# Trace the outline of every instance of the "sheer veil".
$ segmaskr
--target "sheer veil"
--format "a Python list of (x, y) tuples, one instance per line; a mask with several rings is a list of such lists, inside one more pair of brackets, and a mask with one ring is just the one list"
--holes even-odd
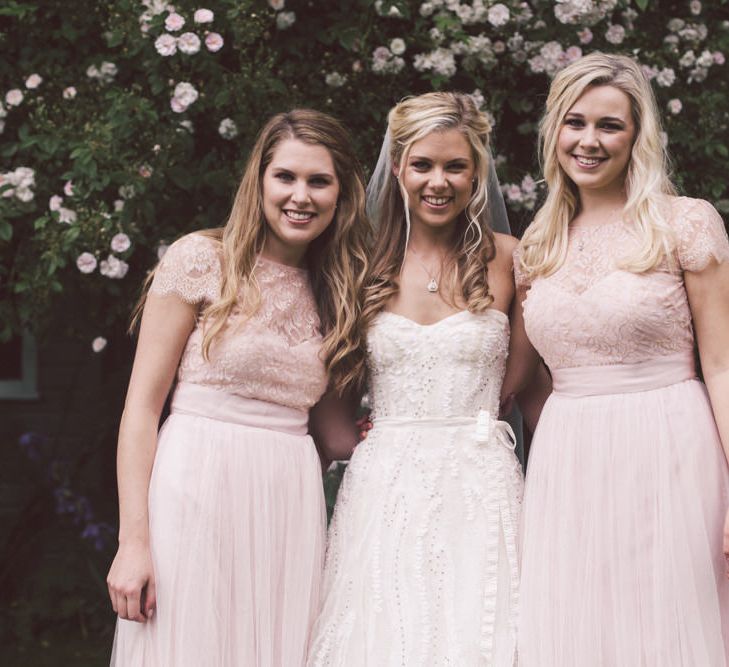
[[(368, 215), (375, 229), (379, 228), (379, 216), (382, 206), (382, 198), (387, 180), (392, 173), (391, 149), (391, 134), (388, 126), (383, 141), (376, 165), (366, 189), (366, 203)], [(487, 202), (489, 225), (493, 231), (511, 234), (503, 195), (499, 184), (493, 158), (489, 151), (489, 166), (487, 188)]]

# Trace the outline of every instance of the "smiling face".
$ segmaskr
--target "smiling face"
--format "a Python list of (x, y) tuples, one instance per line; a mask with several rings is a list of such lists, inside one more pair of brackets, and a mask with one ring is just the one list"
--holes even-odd
[(557, 145), (557, 156), (560, 166), (581, 192), (586, 190), (607, 192), (622, 191), (636, 133), (631, 111), (631, 100), (625, 92), (611, 85), (589, 87), (566, 114), (560, 130)]
[(393, 168), (408, 196), (408, 206), (412, 225), (423, 225), (429, 227), (444, 227), (453, 223), (466, 206), (471, 198), (475, 171), (475, 165), (470, 145), (465, 136), (457, 129), (450, 129), (430, 133), (420, 140), (413, 143), (405, 165), (397, 165)]
[(271, 259), (287, 264), (300, 265), (309, 243), (322, 234), (331, 223), (335, 213), (340, 187), (331, 155), (325, 147), (317, 144), (308, 144), (296, 139), (285, 139), (278, 144), (274, 150), (271, 161), (264, 171), (262, 182), (262, 195), (264, 216), (268, 227), (263, 253)]

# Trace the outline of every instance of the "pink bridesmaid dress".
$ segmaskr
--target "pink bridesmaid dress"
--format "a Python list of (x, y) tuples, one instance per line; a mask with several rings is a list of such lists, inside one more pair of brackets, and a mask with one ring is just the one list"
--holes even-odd
[(729, 501), (729, 474), (705, 387), (695, 376), (693, 327), (682, 272), (702, 270), (710, 261), (729, 261), (729, 245), (721, 218), (707, 202), (679, 197), (673, 203), (671, 225), (676, 237), (675, 263), (641, 275), (619, 269), (618, 261), (637, 242), (627, 223), (570, 227), (567, 260), (555, 274), (532, 281), (524, 307), (527, 333), (553, 374), (554, 391), (545, 406), (534, 437), (527, 473), (523, 515), (519, 664), (523, 667), (717, 667), (729, 665), (729, 589), (722, 550), (722, 528)]
[[(319, 353), (321, 345), (318, 314), (306, 271), (259, 258), (254, 273), (261, 290), (261, 306), (250, 319), (234, 311), (221, 339), (212, 345), (209, 362), (202, 357), (202, 329), (199, 321), (187, 343), (180, 364), (170, 414), (160, 432), (149, 492), (151, 544), (158, 596), (155, 618), (146, 624), (118, 620), (111, 664), (120, 667), (294, 667), (303, 663), (310, 630), (318, 605), (326, 523), (320, 464), (314, 443), (307, 433), (307, 412), (325, 390), (327, 379)], [(218, 297), (221, 281), (220, 244), (215, 240), (193, 233), (171, 245), (155, 274), (151, 294), (174, 294), (190, 303), (203, 304)]]

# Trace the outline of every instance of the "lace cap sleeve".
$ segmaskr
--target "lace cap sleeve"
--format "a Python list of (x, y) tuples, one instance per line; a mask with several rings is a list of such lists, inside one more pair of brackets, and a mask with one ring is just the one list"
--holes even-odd
[(677, 244), (676, 248), (679, 262), (682, 269), (688, 271), (699, 271), (703, 269), (713, 260), (721, 262), (729, 260), (729, 242), (726, 229), (720, 215), (711, 204), (703, 200), (698, 199), (680, 198), (674, 212), (674, 228), (676, 232)]
[(176, 241), (170, 246), (157, 267), (149, 292), (161, 295), (175, 294), (188, 303), (195, 304), (202, 302), (211, 302), (218, 298), (222, 276), (219, 245), (214, 239), (197, 234), (189, 234)]
[(522, 268), (521, 263), (521, 246), (518, 244), (513, 253), (513, 267), (515, 283), (517, 288), (524, 287), (529, 287), (530, 283), (527, 275)]

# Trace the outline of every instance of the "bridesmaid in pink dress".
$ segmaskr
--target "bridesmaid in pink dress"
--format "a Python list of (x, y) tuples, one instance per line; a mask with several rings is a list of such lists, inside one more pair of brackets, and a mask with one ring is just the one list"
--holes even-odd
[[(171, 246), (156, 270), (144, 304), (139, 341), (119, 436), (118, 465), (120, 508), (119, 548), (107, 578), (112, 605), (119, 616), (111, 663), (120, 667), (240, 667), (293, 667), (303, 664), (310, 629), (318, 606), (326, 522), (319, 455), (307, 429), (308, 412), (329, 386), (340, 392), (357, 381), (363, 364), (357, 296), (366, 265), (364, 252), (367, 228), (362, 177), (346, 133), (338, 121), (316, 111), (298, 110), (273, 117), (260, 134), (250, 157), (225, 229), (187, 235)], [(169, 417), (157, 435), (158, 418), (175, 374), (177, 378)]]
[[(729, 446), (729, 245), (722, 219), (708, 202), (676, 196), (667, 176), (655, 100), (640, 67), (627, 57), (594, 53), (565, 68), (553, 80), (542, 125), (543, 166), (550, 194), (520, 244), (515, 263), (528, 337), (551, 369), (554, 391), (544, 407), (534, 437), (527, 473), (523, 515), (519, 665), (526, 667), (723, 667), (729, 664), (729, 584), (725, 559), (729, 546), (724, 522), (729, 502), (729, 475), (725, 453)], [(698, 345), (706, 386), (695, 377), (694, 342)]]

